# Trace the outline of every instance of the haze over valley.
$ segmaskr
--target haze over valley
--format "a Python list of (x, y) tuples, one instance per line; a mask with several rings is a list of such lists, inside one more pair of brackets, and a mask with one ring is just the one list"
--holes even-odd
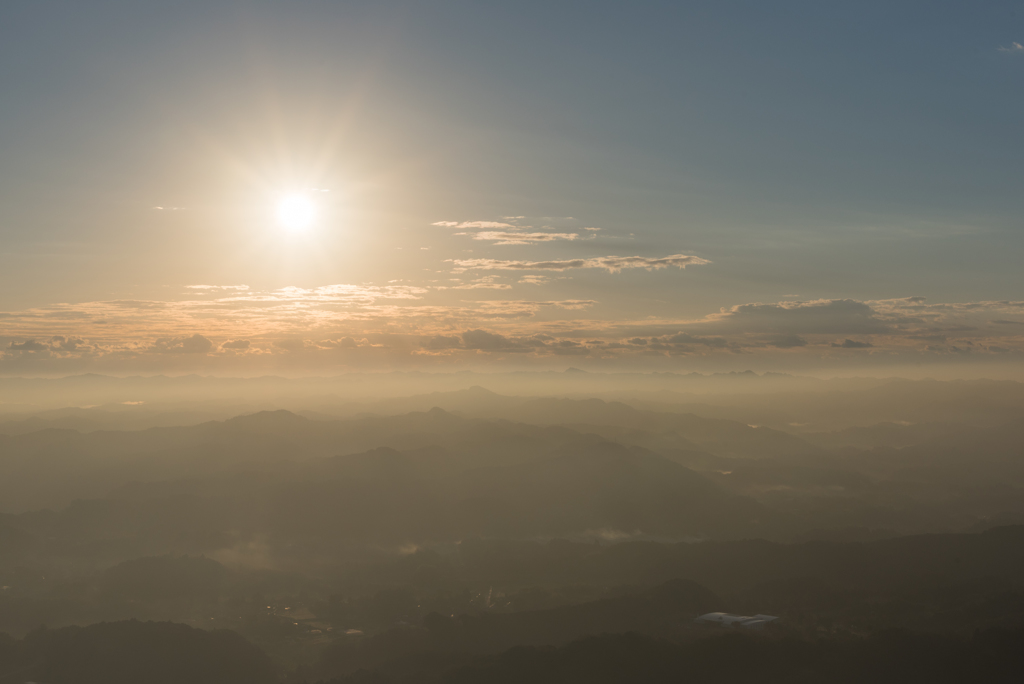
[(1024, 169), (1024, 5), (1021, 0), (808, 2), (797, 0), (516, 1), (410, 0), (48, 0), (0, 5), (0, 684), (561, 684), (1018, 682), (1024, 663)]

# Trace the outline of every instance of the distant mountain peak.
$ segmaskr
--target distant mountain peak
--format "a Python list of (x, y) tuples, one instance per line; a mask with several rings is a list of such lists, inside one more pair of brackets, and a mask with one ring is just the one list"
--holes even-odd
[(250, 425), (263, 425), (276, 426), (300, 424), (308, 422), (307, 418), (298, 415), (288, 410), (281, 409), (277, 410), (269, 410), (238, 416), (225, 421), (227, 424), (247, 426)]
[(364, 456), (383, 457), (394, 457), (401, 456), (401, 452), (391, 447), (385, 446), (376, 447), (363, 453)]
[(474, 385), (464, 390), (465, 393), (470, 395), (487, 396), (489, 397), (494, 396), (502, 396), (486, 388), (479, 385)]

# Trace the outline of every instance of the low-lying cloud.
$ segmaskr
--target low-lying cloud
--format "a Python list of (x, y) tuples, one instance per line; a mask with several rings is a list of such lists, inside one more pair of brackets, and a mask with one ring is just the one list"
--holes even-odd
[(161, 353), (206, 354), (213, 350), (214, 345), (212, 341), (203, 335), (197, 333), (189, 337), (165, 338), (158, 338), (151, 347), (151, 351)]
[(771, 346), (782, 349), (789, 349), (793, 348), (804, 347), (808, 345), (808, 341), (805, 339), (797, 335), (783, 335), (770, 339), (767, 343)]
[(614, 269), (622, 257), (605, 257), (586, 267), (583, 260), (544, 262), (480, 261), (504, 267), (445, 285), (415, 285), (400, 281), (381, 286), (344, 284), (254, 292), (228, 289), (175, 301), (119, 300), (63, 304), (5, 314), (0, 357), (5, 372), (61, 369), (109, 372), (247, 368), (272, 370), (277, 363), (311, 372), (347, 364), (378, 364), (458, 363), (459, 359), (524, 361), (568, 354), (604, 361), (702, 356), (726, 358), (730, 355), (785, 355), (787, 364), (802, 359), (892, 359), (907, 355), (979, 357), (1024, 353), (1024, 301), (930, 303), (920, 296), (868, 301), (841, 299), (739, 304), (698, 319), (638, 316), (628, 309), (586, 299), (499, 299), (510, 289), (544, 284), (556, 274), (523, 272), (533, 264)]
[(709, 316), (697, 324), (702, 328), (720, 333), (746, 333), (792, 335), (819, 334), (880, 334), (892, 331), (893, 321), (882, 318), (868, 303), (848, 299), (794, 302), (757, 303), (738, 305)]
[(841, 342), (832, 342), (830, 347), (849, 349), (857, 349), (870, 348), (874, 346), (872, 343), (854, 340), (848, 338)]
[(21, 342), (11, 342), (8, 348), (12, 351), (26, 351), (31, 352), (44, 351), (48, 351), (50, 347), (38, 342), (33, 339), (32, 339)]

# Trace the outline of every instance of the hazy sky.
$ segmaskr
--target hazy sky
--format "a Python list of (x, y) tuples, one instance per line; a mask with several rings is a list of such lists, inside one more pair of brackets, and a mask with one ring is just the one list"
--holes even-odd
[[(56, 374), (77, 372), (332, 373), (349, 370), (547, 367), (808, 371), (953, 364), (1004, 371), (1024, 361), (1024, 131), (1024, 3), (1020, 2), (262, 2), (35, 2), (6, 2), (0, 12), (0, 374)], [(283, 226), (277, 208), (289, 196), (311, 204), (317, 214), (304, 229)]]

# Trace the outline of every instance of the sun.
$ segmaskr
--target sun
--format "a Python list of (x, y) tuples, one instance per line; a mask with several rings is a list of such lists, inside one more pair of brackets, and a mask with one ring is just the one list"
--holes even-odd
[(316, 218), (317, 210), (316, 206), (310, 198), (301, 194), (291, 194), (283, 197), (278, 201), (276, 209), (277, 219), (282, 226), (291, 231), (300, 231), (309, 228)]

